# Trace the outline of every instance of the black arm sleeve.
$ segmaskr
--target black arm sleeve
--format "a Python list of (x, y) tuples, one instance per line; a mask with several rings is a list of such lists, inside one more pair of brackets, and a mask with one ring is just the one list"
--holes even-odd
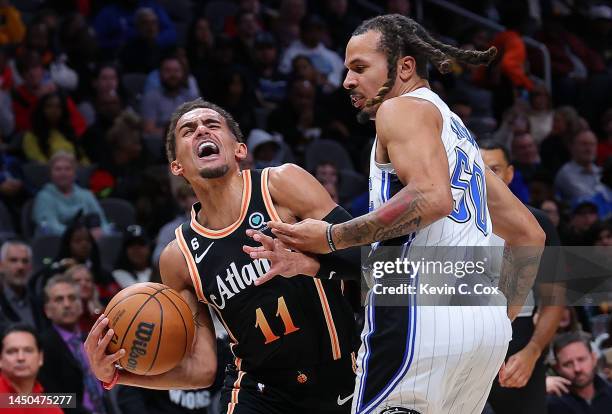
[[(361, 247), (352, 247), (350, 248), (341, 250), (324, 255), (316, 256), (320, 264), (319, 272), (315, 276), (316, 278), (336, 280), (346, 279), (360, 281), (361, 279)], [(327, 222), (336, 224), (351, 220), (352, 216), (347, 211), (338, 205), (326, 216), (322, 220)]]

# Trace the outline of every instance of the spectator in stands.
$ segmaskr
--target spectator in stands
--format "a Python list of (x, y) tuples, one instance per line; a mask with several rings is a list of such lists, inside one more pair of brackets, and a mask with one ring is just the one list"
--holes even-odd
[(204, 17), (199, 16), (195, 18), (187, 33), (186, 50), (190, 67), (196, 78), (205, 77), (204, 73), (206, 72), (212, 56), (215, 40), (211, 30), (209, 21)]
[(554, 367), (556, 372), (563, 377), (571, 381), (568, 393), (562, 396), (548, 396), (548, 410), (550, 414), (575, 414), (588, 412), (593, 413), (608, 413), (612, 403), (612, 386), (596, 374), (597, 356), (593, 351), (589, 340), (576, 333), (567, 333), (556, 338), (552, 347), (556, 362)]
[(395, 13), (400, 14), (406, 16), (410, 16), (411, 8), (411, 4), (410, 0), (387, 0), (386, 5), (386, 9), (387, 13)]
[(601, 128), (602, 134), (599, 141), (597, 151), (597, 165), (603, 165), (606, 161), (612, 157), (612, 108), (610, 108), (605, 111), (601, 121)]
[(604, 221), (598, 221), (590, 228), (586, 237), (587, 239), (587, 245), (594, 246), (599, 246), (612, 247), (612, 220), (608, 220)]
[(289, 83), (289, 91), (287, 99), (284, 103), (271, 113), (268, 122), (268, 130), (280, 133), (284, 139), (295, 152), (300, 153), (304, 150), (305, 144), (314, 139), (320, 138), (322, 134), (322, 130), (326, 125), (326, 116), (322, 110), (321, 106), (315, 105), (316, 89), (309, 81), (294, 80)]
[(329, 35), (331, 40), (331, 44), (335, 46), (335, 50), (339, 55), (343, 56), (345, 47), (355, 28), (361, 23), (361, 19), (352, 13), (348, 0), (331, 0), (325, 2), (324, 6), (323, 17), (327, 24)]
[(75, 264), (85, 264), (91, 272), (94, 278), (94, 282), (99, 293), (99, 298), (102, 303), (106, 303), (120, 290), (109, 271), (105, 269), (102, 265), (98, 246), (93, 237), (89, 227), (87, 221), (84, 217), (77, 217), (68, 227), (62, 236), (60, 241), (59, 252), (54, 261), (53, 270), (65, 271)]
[(560, 231), (561, 238), (564, 245), (576, 246), (577, 245), (585, 245), (588, 230), (597, 222), (599, 216), (599, 212), (596, 204), (587, 199), (588, 200), (580, 200), (574, 203), (568, 222), (561, 226)]
[(105, 215), (96, 199), (90, 191), (82, 188), (76, 183), (76, 162), (73, 155), (63, 151), (59, 151), (50, 159), (51, 182), (45, 185), (41, 191), (36, 195), (33, 207), (33, 219), (37, 226), (37, 230), (43, 234), (54, 234), (59, 235), (63, 234), (67, 227), (77, 215), (81, 215), (88, 220), (92, 233), (98, 238), (104, 233), (111, 233), (111, 226), (107, 221)]
[(122, 289), (137, 283), (159, 280), (152, 265), (151, 256), (151, 242), (143, 227), (136, 225), (129, 225), (124, 234), (124, 241), (120, 256), (112, 273), (115, 280)]
[(252, 67), (254, 63), (255, 47), (255, 40), (258, 34), (261, 33), (261, 28), (257, 21), (256, 15), (252, 12), (248, 11), (241, 11), (235, 15), (236, 27), (236, 35), (233, 41), (234, 48), (236, 57), (237, 57), (236, 62), (246, 67)]
[(114, 197), (134, 201), (137, 195), (141, 181), (142, 172), (150, 163), (150, 158), (143, 149), (142, 122), (139, 116), (128, 109), (116, 117), (112, 126), (108, 131), (102, 142), (107, 147), (105, 156), (99, 160), (98, 169), (91, 174), (89, 181), (91, 190), (100, 197)]
[(157, 237), (157, 241), (153, 254), (152, 262), (158, 268), (161, 253), (168, 243), (170, 243), (175, 237), (175, 231), (177, 227), (189, 219), (192, 207), (197, 201), (193, 188), (188, 184), (181, 182), (181, 183), (176, 190), (175, 198), (180, 208), (180, 213), (171, 221), (165, 224), (160, 230)]
[(161, 140), (165, 128), (169, 121), (171, 115), (177, 106), (187, 101), (194, 100), (197, 96), (188, 90), (186, 81), (188, 76), (185, 72), (183, 66), (178, 58), (174, 54), (163, 58), (160, 64), (160, 72), (161, 90), (153, 90), (144, 95), (141, 108), (141, 114), (143, 118), (145, 137), (151, 137)]
[(9, 61), (10, 54), (8, 46), (0, 45), (0, 91), (10, 93), (14, 86), (14, 79), (13, 70), (12, 66)]
[(259, 169), (282, 165), (287, 154), (284, 146), (282, 137), (277, 134), (272, 134), (260, 129), (253, 129), (249, 134), (247, 141), (248, 152), (253, 155), (254, 168)]
[(303, 55), (309, 57), (316, 69), (327, 78), (328, 82), (335, 88), (338, 88), (341, 84), (344, 71), (344, 64), (342, 58), (335, 52), (327, 48), (322, 42), (325, 29), (325, 22), (316, 16), (310, 16), (305, 18), (301, 23), (300, 39), (293, 42), (286, 50), (281, 59), (279, 68), (282, 73), (288, 74), (292, 68), (292, 62), (295, 57), (299, 55)]
[(287, 48), (291, 43), (300, 37), (300, 23), (307, 14), (307, 2), (304, 0), (282, 0), (278, 12), (278, 17), (273, 25), (273, 31), (276, 37), (280, 42), (279, 46), (283, 49)]
[(104, 394), (102, 386), (91, 371), (83, 346), (85, 333), (79, 330), (79, 320), (83, 312), (81, 299), (79, 295), (79, 285), (68, 275), (56, 275), (46, 283), (44, 291), (45, 313), (52, 325), (42, 335), (43, 350), (48, 357), (39, 374), (40, 380), (47, 392), (61, 393), (76, 392), (77, 410), (84, 413), (98, 413), (103, 414), (107, 412), (104, 402)]
[(10, 0), (0, 0), (0, 45), (11, 44), (15, 45), (21, 43), (26, 32), (26, 28), (21, 18), (20, 12), (12, 5)]
[(81, 332), (85, 333), (89, 332), (93, 325), (104, 309), (99, 299), (99, 294), (94, 282), (94, 277), (89, 269), (86, 265), (79, 264), (69, 267), (65, 274), (73, 279), (79, 286), (79, 294), (82, 301), (82, 306), (83, 312), (79, 320), (79, 328)]
[(106, 57), (112, 57), (116, 51), (128, 41), (136, 37), (136, 26), (135, 17), (136, 11), (142, 8), (148, 8), (153, 10), (157, 18), (159, 27), (159, 33), (156, 38), (156, 44), (160, 47), (164, 48), (174, 46), (177, 40), (177, 36), (175, 27), (165, 10), (155, 0), (121, 0), (103, 8), (95, 18), (93, 24), (99, 43), (103, 53)]
[(272, 35), (268, 33), (260, 33), (255, 40), (255, 53), (252, 77), (254, 78), (255, 92), (261, 106), (268, 108), (273, 109), (286, 98), (287, 88), (287, 76), (278, 71), (278, 49), (276, 41)]
[(22, 322), (34, 327), (41, 329), (44, 325), (44, 321), (42, 317), (41, 310), (36, 304), (35, 297), (35, 293), (28, 288), (28, 283), (32, 275), (32, 251), (29, 245), (25, 242), (14, 240), (9, 240), (4, 243), (0, 249), (0, 264), (3, 276), (2, 287), (0, 294), (0, 311), (8, 321), (15, 322)]
[(304, 55), (297, 55), (292, 61), (291, 79), (305, 80), (316, 86), (317, 92), (326, 93), (331, 93), (336, 89), (329, 81), (327, 77), (318, 71), (314, 66), (310, 58)]
[(540, 151), (543, 167), (550, 173), (554, 175), (566, 162), (570, 161), (570, 154), (569, 149), (571, 140), (581, 129), (581, 121), (576, 109), (570, 106), (565, 106), (556, 109), (553, 118), (552, 128), (550, 133), (542, 142), (540, 146)]
[(535, 173), (539, 170), (541, 162), (537, 147), (537, 146), (530, 133), (516, 134), (512, 141), (511, 151), (514, 168), (521, 173), (522, 178), (527, 182), (529, 182)]
[(316, 166), (314, 173), (315, 178), (319, 181), (328, 192), (333, 200), (337, 203), (339, 203), (339, 177), (338, 170), (336, 166), (333, 162), (329, 161), (323, 161)]
[[(107, 141), (107, 134), (116, 120), (124, 110), (124, 102), (119, 94), (114, 91), (106, 93), (100, 92), (95, 96), (93, 104), (93, 111), (95, 114), (95, 121), (89, 127), (81, 138), (82, 146), (87, 157), (92, 163), (102, 164), (110, 158), (109, 144)], [(125, 111), (132, 111), (128, 109)]]
[(539, 204), (539, 208), (546, 213), (549, 219), (558, 230), (559, 227), (561, 215), (560, 217), (560, 208), (558, 202), (553, 199), (548, 199), (543, 201), (543, 202)]
[(74, 70), (78, 78), (78, 83), (72, 92), (73, 96), (77, 101), (81, 102), (84, 98), (92, 95), (91, 89), (98, 65), (98, 48), (95, 34), (84, 16), (71, 10), (63, 15), (67, 16), (59, 29), (60, 50), (65, 52), (66, 59), (65, 63), (70, 69)]
[(252, 129), (256, 127), (256, 119), (254, 109), (256, 102), (254, 91), (244, 71), (238, 68), (233, 68), (223, 73), (218, 77), (215, 88), (213, 88), (215, 98), (215, 102), (228, 111), (239, 124), (243, 133), (247, 134)]
[(85, 164), (90, 163), (80, 145), (77, 141), (75, 132), (70, 123), (67, 101), (63, 94), (54, 92), (41, 97), (33, 114), (32, 127), (24, 136), (23, 143), (23, 152), (28, 160), (43, 163), (47, 163), (51, 157), (59, 151), (69, 152), (77, 157), (80, 163)]
[[(191, 73), (189, 60), (185, 48), (179, 47), (174, 50), (174, 52), (181, 63), (183, 67), (184, 73), (188, 74), (187, 77), (187, 86), (191, 94), (200, 95), (198, 84), (196, 78)], [(145, 94), (154, 89), (160, 90), (162, 88), (159, 69), (156, 69), (149, 73), (146, 79), (143, 92)]]
[(587, 197), (595, 195), (598, 192), (603, 191), (603, 187), (601, 183), (601, 175), (602, 169), (595, 164), (597, 149), (597, 139), (594, 133), (589, 130), (583, 130), (575, 135), (570, 145), (571, 160), (562, 167), (557, 174), (555, 180), (555, 189), (564, 201), (571, 202), (580, 197)]
[[(32, 128), (32, 115), (40, 98), (46, 95), (57, 91), (57, 87), (53, 81), (45, 77), (45, 70), (40, 60), (40, 56), (35, 52), (28, 52), (17, 59), (17, 69), (23, 78), (23, 83), (15, 88), (13, 95), (13, 110), (15, 117), (15, 129), (19, 132), (24, 132)], [(70, 123), (77, 137), (83, 134), (86, 128), (86, 123), (82, 116), (78, 111), (75, 104), (70, 97), (66, 97), (66, 102)]]
[(2, 134), (0, 132), (0, 200), (5, 204), (13, 218), (16, 225), (14, 230), (18, 230), (20, 217), (21, 208), (27, 199), (31, 197), (32, 189), (28, 187), (24, 181), (25, 179), (20, 160), (17, 158), (7, 153), (6, 140), (2, 138)]
[(554, 114), (550, 95), (546, 88), (542, 85), (535, 85), (530, 94), (530, 108), (528, 115), (530, 130), (536, 144), (539, 147), (543, 140), (548, 137), (552, 130)]
[[(50, 391), (42, 388), (42, 384), (37, 381), (37, 377), (44, 360), (41, 341), (35, 329), (27, 324), (15, 324), (8, 327), (3, 333), (0, 342), (0, 365), (2, 369), (0, 376), (0, 393), (7, 394), (39, 394)], [(64, 411), (58, 407), (40, 408), (31, 408), (23, 409), (15, 407), (11, 411), (46, 414), (60, 414)]]
[(97, 99), (102, 96), (120, 95), (120, 84), (118, 67), (111, 63), (106, 63), (97, 66), (94, 72), (93, 79), (91, 87), (92, 91), (91, 96), (81, 101), (78, 106), (78, 110), (83, 116), (86, 121), (88, 128), (97, 120), (95, 104)]
[(158, 19), (152, 8), (141, 8), (136, 11), (135, 16), (136, 35), (122, 47), (119, 58), (123, 65), (123, 70), (127, 73), (148, 73), (154, 70), (158, 65), (162, 55), (163, 51), (162, 47), (156, 41), (159, 31)]
[(223, 32), (230, 37), (234, 37), (238, 35), (239, 30), (239, 16), (244, 13), (249, 13), (253, 14), (258, 31), (263, 30), (264, 26), (264, 20), (265, 16), (268, 12), (267, 8), (261, 4), (259, 0), (238, 0), (237, 2), (238, 8), (235, 14), (226, 17), (223, 29)]
[(523, 109), (518, 107), (510, 107), (504, 114), (500, 127), (493, 135), (493, 139), (507, 148), (511, 148), (512, 142), (516, 135), (524, 134), (530, 132), (529, 118)]

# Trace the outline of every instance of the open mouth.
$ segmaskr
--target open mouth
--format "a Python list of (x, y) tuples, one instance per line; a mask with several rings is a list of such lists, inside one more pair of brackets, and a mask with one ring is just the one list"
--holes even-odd
[(352, 94), (351, 96), (350, 94), (351, 104), (356, 108), (360, 108), (364, 105), (365, 99), (366, 98), (361, 95), (357, 94)]
[(202, 159), (205, 158), (219, 154), (219, 149), (217, 145), (217, 144), (212, 141), (204, 141), (199, 144), (197, 151), (198, 157)]

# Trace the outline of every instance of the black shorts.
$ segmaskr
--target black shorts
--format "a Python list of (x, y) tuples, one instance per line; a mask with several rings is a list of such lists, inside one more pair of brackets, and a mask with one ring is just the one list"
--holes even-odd
[(355, 385), (355, 376), (353, 368), (353, 358), (349, 357), (320, 366), (300, 369), (252, 374), (241, 371), (237, 371), (235, 366), (227, 365), (225, 379), (221, 394), (221, 412), (225, 414), (346, 414), (351, 412), (352, 396)]

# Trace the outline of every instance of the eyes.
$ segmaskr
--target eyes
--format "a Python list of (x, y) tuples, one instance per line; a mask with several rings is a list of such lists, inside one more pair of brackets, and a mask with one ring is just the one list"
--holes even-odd
[[(181, 129), (181, 136), (185, 137), (189, 137), (190, 136), (195, 132), (197, 131), (198, 125), (196, 124), (192, 124), (194, 125), (184, 126)], [(210, 123), (206, 123), (205, 126), (210, 130), (217, 130), (221, 128), (221, 124), (216, 122), (212, 122)]]

